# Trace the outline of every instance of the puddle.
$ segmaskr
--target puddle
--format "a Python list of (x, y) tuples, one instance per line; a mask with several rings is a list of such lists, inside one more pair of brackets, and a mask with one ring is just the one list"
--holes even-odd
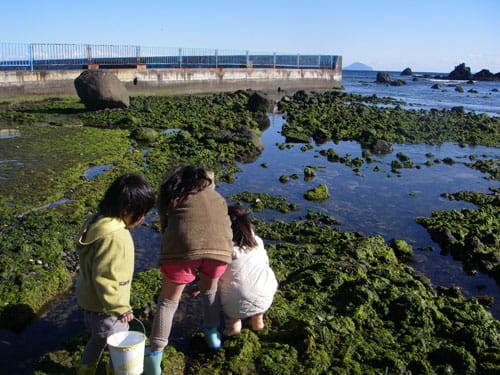
[(85, 172), (84, 175), (87, 180), (91, 180), (95, 178), (101, 174), (102, 173), (112, 168), (114, 163), (110, 163), (105, 165), (93, 167), (88, 168)]
[(166, 129), (164, 132), (164, 134), (170, 134), (176, 132), (180, 132), (184, 130), (177, 128), (173, 128), (171, 129)]
[(21, 133), (19, 130), (15, 129), (0, 129), (0, 139), (8, 139), (17, 137), (21, 135)]
[(31, 212), (38, 211), (44, 209), (49, 209), (54, 208), (60, 205), (70, 202), (70, 199), (66, 198), (62, 198), (58, 200), (30, 210), (17, 215), (19, 217), (21, 217)]

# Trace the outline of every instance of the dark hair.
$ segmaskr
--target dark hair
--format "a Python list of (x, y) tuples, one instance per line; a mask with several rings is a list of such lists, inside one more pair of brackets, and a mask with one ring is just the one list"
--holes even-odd
[(212, 179), (208, 176), (206, 168), (190, 165), (186, 166), (182, 165), (178, 165), (170, 170), (165, 176), (160, 185), (157, 207), (160, 220), (161, 232), (166, 228), (166, 216), (169, 208), (184, 200), (188, 195), (197, 193), (205, 189), (213, 183)]
[(124, 174), (113, 181), (106, 191), (104, 196), (98, 206), (100, 212), (103, 216), (122, 218), (128, 214), (132, 214), (131, 218), (132, 222), (136, 221), (154, 207), (155, 201), (155, 195), (148, 181), (142, 176), (138, 174)]
[(257, 246), (257, 242), (254, 236), (253, 232), (254, 228), (253, 224), (251, 220), (251, 214), (249, 210), (242, 206), (238, 205), (233, 205), (228, 207), (228, 211), (231, 222), (231, 226), (233, 233), (233, 243), (240, 247), (253, 247)]

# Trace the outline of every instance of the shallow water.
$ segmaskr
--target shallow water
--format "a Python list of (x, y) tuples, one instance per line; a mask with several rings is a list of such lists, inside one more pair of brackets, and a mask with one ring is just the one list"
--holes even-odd
[[(342, 84), (346, 92), (369, 96), (375, 94), (379, 97), (391, 97), (398, 100), (402, 100), (408, 103), (402, 107), (414, 109), (449, 108), (462, 105), (466, 111), (473, 111), (477, 113), (486, 113), (496, 116), (500, 116), (500, 82), (475, 81), (473, 85), (462, 81), (438, 80), (431, 78), (423, 78), (424, 73), (416, 73), (419, 81), (413, 81), (413, 77), (405, 76), (400, 76), (400, 72), (388, 72), (392, 80), (402, 79), (407, 84), (403, 86), (393, 86), (375, 83), (377, 71), (344, 71)], [(443, 89), (434, 89), (430, 88), (437, 83), (441, 84)], [(461, 93), (454, 90), (457, 84), (465, 91)], [(431, 73), (431, 76), (438, 75), (442, 76), (447, 74), (441, 73)], [(472, 89), (477, 91), (477, 93), (468, 92)]]
[[(325, 212), (341, 222), (340, 230), (361, 232), (366, 235), (380, 234), (387, 242), (393, 239), (403, 239), (413, 246), (415, 255), (414, 268), (425, 273), (436, 286), (459, 286), (466, 297), (488, 294), (495, 298), (492, 313), (500, 319), (500, 287), (490, 277), (480, 274), (473, 276), (464, 273), (460, 262), (455, 261), (449, 256), (442, 256), (438, 245), (432, 241), (425, 228), (415, 222), (416, 217), (431, 217), (432, 211), (468, 208), (474, 208), (473, 204), (462, 201), (451, 201), (440, 196), (444, 193), (452, 193), (462, 190), (488, 192), (489, 187), (500, 188), (500, 182), (486, 180), (487, 175), (463, 165), (470, 162), (469, 156), (473, 155), (479, 159), (500, 159), (500, 149), (480, 146), (464, 147), (449, 143), (438, 146), (424, 145), (394, 145), (394, 150), (391, 154), (373, 157), (374, 162), (361, 166), (359, 177), (351, 168), (339, 163), (332, 163), (319, 154), (319, 150), (332, 148), (340, 155), (361, 156), (361, 146), (356, 142), (327, 143), (305, 152), (300, 150), (301, 144), (295, 144), (292, 148), (281, 150), (277, 146), (285, 141), (280, 132), (283, 120), (281, 115), (272, 115), (270, 128), (263, 133), (262, 138), (265, 149), (257, 160), (249, 164), (238, 164), (242, 171), (236, 174), (235, 183), (217, 183), (217, 190), (226, 198), (236, 193), (247, 191), (283, 196), (290, 202), (299, 204), (299, 210), (285, 214), (274, 211), (255, 212), (253, 216), (267, 221), (278, 220), (291, 220), (304, 217), (308, 209)], [(134, 237), (137, 247), (137, 267), (144, 270), (155, 266), (159, 237), (149, 226), (134, 230)], [(304, 192), (324, 182), (328, 187), (331, 197), (322, 203), (306, 201), (303, 197)], [(404, 152), (420, 169), (402, 169), (400, 174), (392, 173), (390, 165), (398, 152)], [(450, 157), (456, 162), (452, 165), (441, 163), (428, 167), (423, 164), (428, 160), (427, 153), (433, 153), (432, 160)], [(317, 177), (305, 182), (303, 171), (307, 165), (316, 167)], [(297, 173), (300, 179), (291, 179), (286, 183), (278, 182), (281, 175), (291, 175)], [(377, 172), (372, 171), (375, 166), (381, 169)], [(269, 168), (261, 167), (266, 162)]]

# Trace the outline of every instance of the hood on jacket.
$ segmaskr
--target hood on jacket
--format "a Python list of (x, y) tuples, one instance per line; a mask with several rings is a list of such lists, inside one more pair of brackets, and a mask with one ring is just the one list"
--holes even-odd
[(77, 236), (77, 243), (78, 247), (87, 246), (107, 235), (117, 230), (123, 229), (127, 227), (123, 220), (118, 218), (106, 217), (99, 214), (95, 214), (89, 218)]

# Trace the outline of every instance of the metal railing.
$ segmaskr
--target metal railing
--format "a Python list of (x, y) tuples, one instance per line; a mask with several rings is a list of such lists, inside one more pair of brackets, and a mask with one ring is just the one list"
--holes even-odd
[(32, 70), (73, 69), (86, 69), (92, 65), (96, 65), (100, 68), (128, 68), (142, 65), (148, 68), (263, 68), (312, 69), (335, 69), (338, 61), (338, 55), (310, 55), (273, 53), (252, 53), (248, 51), (236, 51), (212, 49), (160, 47), (149, 47), (125, 45), (56, 44), (40, 43), (0, 43), (0, 70)]

